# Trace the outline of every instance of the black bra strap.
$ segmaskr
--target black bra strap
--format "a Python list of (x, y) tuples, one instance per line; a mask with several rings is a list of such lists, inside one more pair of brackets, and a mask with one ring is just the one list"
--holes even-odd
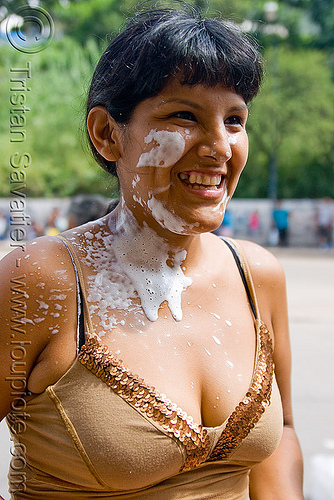
[(83, 296), (80, 284), (79, 282), (80, 303), (79, 304), (79, 314), (78, 335), (78, 351), (80, 351), (82, 346), (85, 344), (85, 334), (84, 319), (83, 306), (82, 308), (83, 300)]
[(234, 258), (242, 280), (244, 285), (245, 290), (250, 304), (251, 309), (255, 319), (258, 319), (256, 310), (255, 306), (246, 278), (238, 253), (231, 243), (231, 242), (222, 237), (223, 238), (221, 238), (230, 250)]
[(80, 350), (85, 343), (85, 334), (84, 317), (82, 303), (83, 305), (83, 295), (81, 286), (77, 267), (72, 253), (69, 247), (69, 242), (64, 238), (60, 236), (55, 236), (61, 240), (66, 247), (70, 255), (74, 270), (76, 279), (77, 303), (77, 322), (78, 320), (77, 327), (77, 354)]

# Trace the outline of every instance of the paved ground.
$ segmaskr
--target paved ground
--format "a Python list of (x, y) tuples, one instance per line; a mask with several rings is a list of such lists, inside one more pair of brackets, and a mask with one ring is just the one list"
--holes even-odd
[[(293, 400), (295, 423), (303, 451), (305, 463), (305, 493), (311, 500), (334, 500), (334, 430), (333, 426), (334, 416), (334, 366), (333, 362), (334, 346), (334, 255), (316, 252), (285, 252), (276, 252), (286, 272), (293, 362)], [(327, 476), (324, 471), (325, 467), (329, 469)]]
[[(333, 361), (334, 343), (334, 253), (303, 249), (275, 249), (274, 251), (284, 267), (287, 279), (291, 337), (293, 358), (293, 399), (295, 423), (303, 451), (305, 464), (305, 494), (308, 500), (334, 500), (334, 386), (334, 365)], [(9, 500), (6, 484), (10, 441), (3, 421), (0, 425), (0, 493), (5, 500)], [(0, 248), (0, 257), (4, 254)]]

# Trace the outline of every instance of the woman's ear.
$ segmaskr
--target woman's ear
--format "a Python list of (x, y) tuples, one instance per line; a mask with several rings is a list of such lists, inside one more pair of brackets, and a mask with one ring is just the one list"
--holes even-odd
[(114, 120), (103, 106), (96, 106), (90, 110), (87, 119), (87, 128), (92, 142), (99, 153), (107, 160), (112, 161), (116, 161), (120, 158), (119, 137), (119, 133), (118, 126)]

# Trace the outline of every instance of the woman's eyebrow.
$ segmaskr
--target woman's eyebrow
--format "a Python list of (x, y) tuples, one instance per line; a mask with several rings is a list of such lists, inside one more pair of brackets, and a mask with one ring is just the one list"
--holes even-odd
[(202, 106), (201, 106), (194, 102), (186, 99), (173, 98), (169, 98), (169, 99), (164, 100), (156, 107), (160, 107), (166, 104), (170, 103), (174, 103), (183, 104), (194, 108), (199, 110), (203, 109)]
[[(174, 103), (183, 104), (194, 108), (195, 109), (199, 110), (203, 110), (202, 106), (192, 101), (186, 99), (174, 98), (173, 97), (162, 101), (162, 102), (157, 105), (158, 108), (166, 104), (170, 103)], [(248, 105), (244, 104), (239, 104), (241, 105), (236, 105), (231, 107), (228, 112), (241, 111), (245, 111), (245, 110), (249, 111)]]
[(230, 112), (237, 111), (245, 111), (245, 110), (249, 111), (249, 107), (245, 104), (241, 104), (241, 105), (234, 106), (229, 109)]

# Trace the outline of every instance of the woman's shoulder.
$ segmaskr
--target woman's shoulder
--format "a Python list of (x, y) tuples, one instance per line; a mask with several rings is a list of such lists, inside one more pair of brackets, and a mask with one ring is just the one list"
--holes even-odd
[(234, 246), (239, 253), (242, 260), (246, 261), (254, 283), (257, 288), (262, 287), (285, 287), (285, 276), (282, 266), (279, 261), (270, 251), (254, 242), (247, 240), (243, 240), (227, 238), (223, 238), (211, 233), (207, 233), (205, 243), (207, 252), (214, 256), (215, 261), (226, 262), (231, 251), (228, 247), (229, 242)]
[(248, 264), (253, 280), (259, 285), (266, 283), (270, 285), (274, 283), (278, 284), (279, 281), (285, 282), (284, 271), (282, 266), (278, 259), (267, 249), (249, 240), (235, 240), (242, 252), (242, 253)]
[(268, 250), (252, 242), (240, 240), (238, 243), (244, 255), (247, 260), (254, 285), (255, 295), (256, 295), (262, 319), (270, 330), (275, 333), (275, 340), (280, 330), (273, 326), (278, 317), (286, 317), (286, 305), (287, 301), (286, 292), (286, 283), (285, 274), (282, 266), (278, 259)]
[[(24, 251), (17, 249), (6, 255), (0, 262), (1, 285), (0, 289), (1, 331), (0, 335), (1, 345), (1, 357), (5, 371), (10, 370), (11, 356), (12, 349), (21, 342), (28, 382), (35, 366), (44, 364), (39, 361), (47, 358), (46, 354), (52, 346), (63, 344), (67, 342), (71, 343), (75, 337), (77, 317), (76, 300), (76, 279), (70, 256), (62, 241), (55, 237), (41, 237), (26, 244)], [(33, 392), (40, 392), (38, 384), (27, 387)], [(49, 367), (43, 366), (46, 371)]]
[(30, 241), (25, 244), (24, 248), (18, 248), (8, 253), (0, 262), (1, 276), (10, 281), (20, 276), (27, 282), (34, 284), (39, 283), (39, 287), (42, 288), (41, 281), (41, 277), (45, 278), (45, 287), (56, 280), (61, 284), (62, 281), (67, 281), (71, 279), (71, 272), (64, 273), (65, 268), (70, 272), (69, 266), (71, 261), (67, 250), (60, 238), (53, 236), (42, 236)]
[[(23, 302), (24, 316), (20, 322), (25, 322), (26, 326), (41, 324), (46, 325), (52, 319), (48, 313), (58, 296), (66, 302), (71, 295), (76, 293), (76, 278), (71, 258), (65, 245), (59, 238), (52, 236), (43, 236), (26, 243), (24, 250), (16, 249), (8, 253), (0, 262), (0, 273), (1, 277), (0, 298), (2, 311), (7, 309), (7, 315), (17, 314), (12, 302)], [(43, 330), (43, 328), (35, 328), (35, 332)]]
[(233, 247), (234, 242), (242, 254), (241, 256), (246, 260), (253, 277), (272, 278), (270, 277), (276, 278), (281, 275), (284, 275), (283, 268), (278, 260), (270, 251), (256, 243), (248, 240), (243, 240), (228, 238), (223, 238), (210, 233), (208, 236), (207, 243), (210, 248), (214, 247), (217, 252), (221, 252), (223, 256), (223, 252), (227, 252), (227, 246), (224, 242), (224, 239), (227, 243), (231, 242)]

